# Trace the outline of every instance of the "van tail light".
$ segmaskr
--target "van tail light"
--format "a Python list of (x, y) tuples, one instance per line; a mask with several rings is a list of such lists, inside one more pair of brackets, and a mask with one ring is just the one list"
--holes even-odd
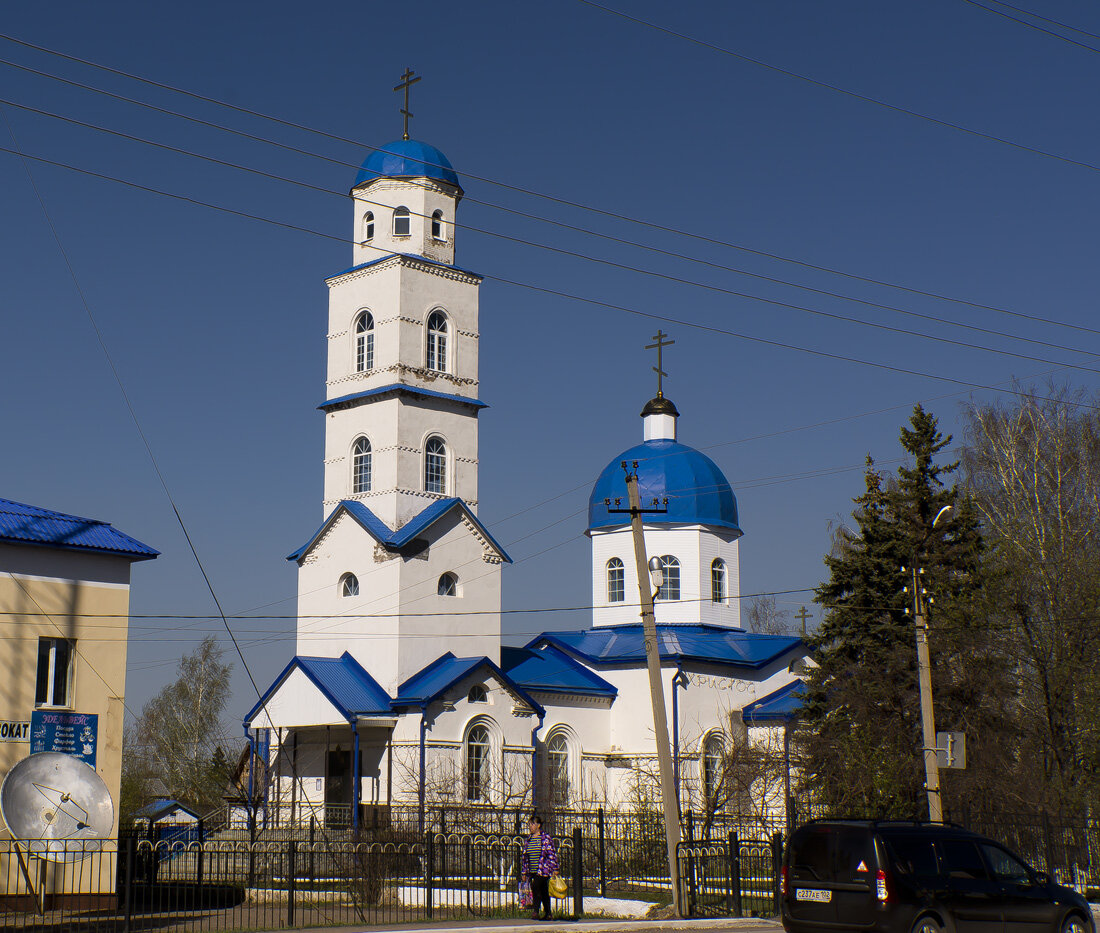
[(780, 883), (780, 891), (782, 896), (787, 896), (788, 892), (788, 869), (786, 865), (781, 866)]
[(889, 899), (888, 877), (886, 871), (882, 869), (878, 869), (876, 873), (876, 898), (881, 903), (886, 903)]

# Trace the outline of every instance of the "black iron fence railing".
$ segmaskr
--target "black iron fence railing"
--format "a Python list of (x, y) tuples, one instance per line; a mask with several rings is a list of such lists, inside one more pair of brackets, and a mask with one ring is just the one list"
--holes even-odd
[(783, 834), (777, 833), (770, 839), (742, 839), (731, 832), (725, 841), (681, 842), (678, 848), (681, 905), (686, 916), (694, 917), (717, 916), (773, 916), (779, 912), (779, 882), (783, 848)]

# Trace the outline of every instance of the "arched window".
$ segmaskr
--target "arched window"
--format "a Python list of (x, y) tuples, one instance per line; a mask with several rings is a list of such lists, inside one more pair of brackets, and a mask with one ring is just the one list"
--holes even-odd
[(720, 789), (720, 785), (724, 752), (724, 744), (721, 737), (716, 734), (709, 735), (704, 744), (702, 762), (703, 791), (708, 802), (714, 802)]
[(431, 313), (427, 320), (427, 351), (426, 358), (428, 371), (447, 372), (447, 347), (448, 325), (446, 316), (442, 311), (436, 310)]
[(458, 582), (456, 575), (450, 572), (446, 572), (440, 576), (438, 581), (437, 592), (439, 596), (453, 597), (457, 596)]
[(478, 703), (483, 704), (488, 702), (488, 695), (484, 685), (474, 685), (469, 690), (467, 699), (469, 703)]
[(352, 493), (356, 494), (369, 492), (371, 488), (372, 457), (370, 441), (365, 437), (361, 437), (356, 440), (353, 448), (352, 463)]
[(672, 555), (664, 555), (659, 558), (664, 578), (663, 582), (656, 595), (657, 600), (680, 600), (680, 561)]
[(365, 372), (374, 368), (374, 326), (373, 317), (368, 311), (364, 311), (357, 317), (355, 325), (355, 372)]
[(375, 220), (373, 212), (368, 211), (364, 216), (363, 221), (363, 236), (364, 242), (368, 242), (373, 239), (375, 226)]
[(488, 795), (490, 778), (490, 740), (487, 728), (481, 725), (476, 725), (467, 733), (466, 746), (466, 798), (471, 801), (480, 801), (486, 799)]
[(619, 602), (625, 600), (625, 573), (623, 561), (617, 557), (613, 557), (607, 563), (607, 596), (608, 602)]
[(442, 211), (437, 210), (432, 214), (431, 223), (431, 234), (433, 239), (441, 241), (445, 239), (443, 232), (443, 216)]
[(429, 438), (425, 446), (424, 475), (424, 487), (426, 492), (441, 494), (445, 493), (446, 479), (446, 446), (441, 438), (434, 436)]
[(547, 752), (550, 800), (552, 806), (566, 806), (569, 801), (569, 753), (568, 740), (565, 734), (558, 732), (551, 735), (547, 744)]
[(358, 578), (352, 573), (346, 573), (340, 577), (340, 593), (342, 597), (354, 597), (359, 595), (360, 591)]
[(727, 598), (726, 577), (726, 563), (721, 559), (715, 559), (711, 565), (712, 602), (717, 603), (725, 603)]
[(402, 206), (395, 209), (393, 217), (393, 236), (409, 236), (411, 233), (411, 222), (409, 210), (406, 207)]

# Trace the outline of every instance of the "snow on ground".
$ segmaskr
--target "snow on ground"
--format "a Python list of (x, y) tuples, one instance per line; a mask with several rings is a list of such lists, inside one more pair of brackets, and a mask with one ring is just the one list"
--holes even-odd
[[(509, 908), (515, 906), (517, 898), (515, 891), (450, 889), (433, 889), (433, 904), (438, 907), (469, 905), (477, 909)], [(646, 901), (599, 897), (585, 895), (583, 902), (585, 916), (594, 915), (624, 918), (640, 918), (645, 916), (652, 906), (652, 902)], [(403, 905), (420, 906), (425, 903), (426, 890), (416, 886), (398, 887), (395, 892), (398, 900)], [(551, 899), (555, 913), (568, 914), (572, 912), (572, 896), (560, 899)]]

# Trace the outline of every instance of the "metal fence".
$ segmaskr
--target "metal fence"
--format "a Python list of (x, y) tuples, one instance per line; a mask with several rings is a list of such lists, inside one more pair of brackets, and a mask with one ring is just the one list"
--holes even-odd
[[(0, 925), (2, 929), (91, 933), (128, 933), (143, 930), (259, 930), (300, 927), (392, 924), (455, 918), (506, 918), (526, 915), (517, 892), (526, 835), (429, 834), (414, 842), (197, 842), (156, 843), (134, 838), (95, 843), (70, 843), (74, 859), (64, 865), (31, 857), (24, 842), (0, 841)], [(567, 897), (553, 901), (555, 915), (579, 918), (584, 910), (583, 848), (578, 834), (559, 840), (559, 872), (570, 888)]]
[(686, 916), (694, 917), (717, 916), (773, 916), (779, 912), (779, 881), (783, 847), (782, 835), (778, 833), (770, 839), (741, 839), (734, 833), (730, 833), (726, 841), (682, 842), (678, 847), (681, 905)]

